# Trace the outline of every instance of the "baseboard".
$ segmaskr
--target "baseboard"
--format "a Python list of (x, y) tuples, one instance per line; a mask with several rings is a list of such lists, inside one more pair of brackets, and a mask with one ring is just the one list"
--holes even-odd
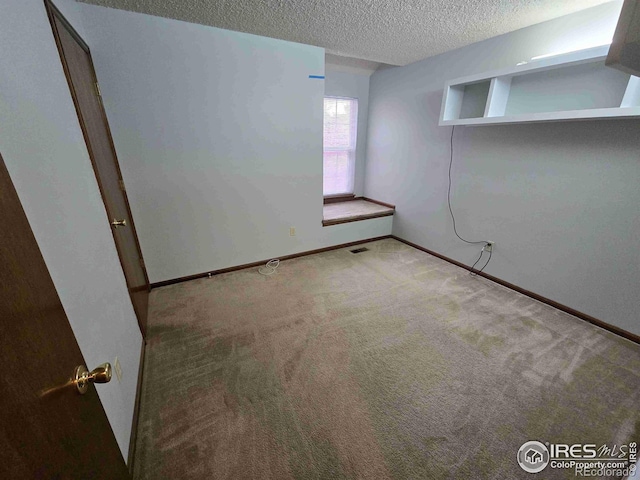
[(534, 299), (558, 309), (620, 336), (635, 343), (640, 344), (640, 336), (581, 312), (552, 300), (488, 274), (472, 268), (462, 263), (394, 235), (390, 237), (414, 248), (430, 254), (455, 265), (475, 273), (480, 276)]
[[(259, 261), (212, 271), (208, 271), (188, 276), (157, 282), (150, 285), (151, 289), (196, 279), (206, 277), (227, 273), (248, 268), (257, 267), (265, 264), (269, 259)], [(276, 258), (282, 261), (338, 249), (389, 238), (393, 237), (390, 235), (376, 237), (337, 245), (278, 257), (271, 257)]]
[(141, 397), (142, 385), (144, 364), (146, 344), (143, 338), (141, 349), (138, 375), (134, 408), (128, 453), (128, 458), (127, 463), (129, 472), (133, 477), (133, 472), (135, 457), (135, 450), (137, 438), (138, 425)]
[(325, 205), (335, 203), (340, 203), (342, 202), (355, 200), (355, 195), (353, 194), (345, 194), (343, 195), (333, 195), (324, 197), (323, 204)]
[(376, 200), (366, 197), (359, 197), (356, 199), (360, 199), (373, 203), (390, 208), (394, 209), (395, 211), (396, 206), (392, 204)]

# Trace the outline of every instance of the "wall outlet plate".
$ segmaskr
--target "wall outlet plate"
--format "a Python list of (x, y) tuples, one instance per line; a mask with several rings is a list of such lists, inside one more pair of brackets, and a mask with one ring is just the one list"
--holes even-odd
[(493, 248), (495, 244), (495, 242), (491, 241), (487, 241), (487, 243), (484, 248), (485, 251), (488, 252), (492, 252)]
[(122, 368), (118, 357), (115, 357), (114, 364), (114, 368), (118, 382), (121, 382), (122, 378)]

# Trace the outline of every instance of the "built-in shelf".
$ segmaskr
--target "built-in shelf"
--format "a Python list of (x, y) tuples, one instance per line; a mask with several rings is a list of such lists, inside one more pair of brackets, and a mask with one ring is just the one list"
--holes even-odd
[(363, 197), (358, 197), (340, 202), (328, 203), (324, 203), (322, 225), (325, 227), (345, 223), (368, 220), (393, 215), (395, 211), (395, 206), (393, 205)]
[(491, 72), (455, 79), (445, 84), (439, 125), (482, 125), (571, 120), (597, 119), (640, 116), (640, 78), (605, 66), (609, 46), (606, 45), (537, 60), (521, 65)]

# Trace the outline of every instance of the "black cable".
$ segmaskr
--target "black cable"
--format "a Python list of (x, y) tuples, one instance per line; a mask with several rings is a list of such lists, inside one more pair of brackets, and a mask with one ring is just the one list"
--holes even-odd
[(486, 267), (490, 261), (492, 256), (493, 246), (492, 248), (489, 252), (489, 257), (487, 261), (483, 267), (479, 270), (479, 273), (481, 273)]
[(453, 139), (455, 128), (455, 124), (452, 128), (450, 144), (450, 162), (448, 174), (449, 183), (448, 184), (448, 205), (452, 220), (454, 232), (457, 237), (464, 242), (471, 244), (487, 244), (487, 241), (469, 241), (461, 237), (458, 233), (456, 227), (456, 223), (451, 204), (451, 193), (452, 179), (451, 175), (453, 159)]
[[(469, 271), (470, 275), (475, 276), (477, 276), (477, 274), (482, 272), (486, 267), (490, 261), (492, 256), (492, 250), (493, 249), (489, 250), (489, 257), (487, 261), (483, 267), (476, 273), (477, 272)], [(484, 248), (483, 248), (478, 259), (476, 261), (472, 266), (471, 269), (473, 270), (475, 266), (480, 260), (485, 250)]]
[[(456, 223), (451, 204), (451, 196), (452, 178), (451, 174), (453, 161), (453, 140), (455, 128), (455, 124), (452, 128), (450, 142), (450, 161), (448, 173), (448, 196), (447, 194), (448, 205), (452, 220), (454, 232), (457, 237), (464, 242), (470, 244), (483, 244), (486, 246), (481, 250), (480, 255), (471, 268), (470, 275), (475, 276), (483, 271), (491, 260), (493, 247), (488, 241), (470, 241), (463, 238), (458, 234), (456, 227)], [(487, 245), (492, 247), (489, 251), (489, 257), (487, 261), (481, 269), (477, 273), (473, 272), (473, 268), (481, 259)]]

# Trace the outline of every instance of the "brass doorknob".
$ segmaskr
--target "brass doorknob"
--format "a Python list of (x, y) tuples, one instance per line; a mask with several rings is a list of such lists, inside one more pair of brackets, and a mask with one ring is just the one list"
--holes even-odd
[(115, 227), (126, 226), (126, 220), (118, 220), (114, 219), (111, 223), (111, 225)]
[(107, 383), (111, 380), (112, 374), (112, 368), (110, 363), (104, 363), (90, 372), (87, 370), (86, 366), (82, 365), (76, 367), (74, 378), (74, 381), (80, 394), (84, 394), (88, 389), (90, 383)]

